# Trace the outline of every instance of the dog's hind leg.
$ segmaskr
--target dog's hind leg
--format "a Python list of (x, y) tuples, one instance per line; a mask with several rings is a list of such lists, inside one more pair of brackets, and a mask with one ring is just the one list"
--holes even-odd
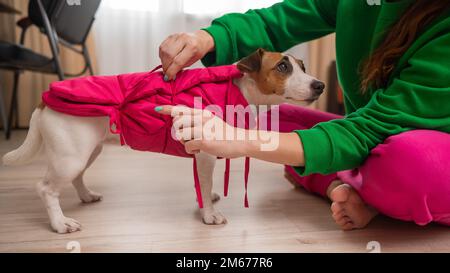
[(85, 168), (75, 179), (72, 183), (76, 190), (80, 199), (83, 203), (90, 203), (100, 201), (103, 199), (102, 195), (93, 191), (86, 187), (84, 183), (83, 177), (85, 172), (87, 168), (89, 168), (96, 159), (101, 152), (104, 145), (100, 144), (95, 148), (95, 149), (91, 155)]
[(203, 207), (200, 211), (204, 224), (210, 224), (215, 225), (224, 224), (227, 222), (225, 217), (219, 212), (215, 210), (213, 203), (214, 199), (217, 199), (218, 195), (212, 193), (213, 175), (216, 159), (215, 157), (205, 153), (201, 152), (195, 155), (197, 162), (197, 166), (198, 176), (200, 181), (201, 191), (203, 203)]
[(88, 149), (82, 146), (77, 147), (70, 139), (70, 135), (66, 135), (65, 142), (71, 145), (60, 145), (50, 142), (46, 142), (47, 145), (46, 150), (47, 155), (53, 152), (55, 154), (48, 156), (49, 165), (47, 173), (43, 181), (37, 184), (37, 191), (43, 202), (47, 210), (52, 228), (59, 233), (69, 233), (81, 230), (81, 226), (79, 222), (64, 215), (60, 206), (59, 199), (61, 190), (72, 182), (83, 173), (89, 160), (89, 156), (92, 152), (93, 148)]
[(61, 190), (65, 185), (69, 183), (83, 170), (81, 165), (75, 166), (73, 161), (62, 160), (61, 162), (66, 162), (68, 167), (63, 173), (57, 170), (53, 170), (52, 166), (49, 166), (49, 169), (43, 181), (37, 183), (37, 191), (45, 206), (50, 219), (51, 226), (57, 233), (69, 233), (81, 230), (81, 226), (79, 222), (71, 218), (65, 217), (60, 206), (59, 199)]
[(54, 230), (59, 233), (68, 233), (80, 230), (81, 226), (76, 220), (69, 218), (64, 215), (60, 206), (59, 197), (62, 189), (73, 182), (76, 178), (80, 176), (85, 169), (93, 152), (101, 142), (106, 130), (108, 124), (106, 119), (98, 118), (83, 118), (61, 114), (46, 108), (42, 112), (39, 124), (48, 163), (48, 170), (44, 180), (37, 184), (37, 192), (43, 201), (48, 213), (51, 225)]

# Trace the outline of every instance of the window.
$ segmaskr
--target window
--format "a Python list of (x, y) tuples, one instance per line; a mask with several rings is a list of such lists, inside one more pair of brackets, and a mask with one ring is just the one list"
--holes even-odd
[(183, 9), (184, 13), (198, 15), (214, 15), (227, 13), (232, 12), (244, 12), (250, 9), (257, 9), (271, 6), (276, 3), (281, 2), (281, 0), (183, 0)]
[(102, 1), (102, 6), (111, 9), (124, 10), (141, 11), (154, 12), (158, 12), (159, 8), (159, 1), (153, 0), (109, 0), (105, 1)]

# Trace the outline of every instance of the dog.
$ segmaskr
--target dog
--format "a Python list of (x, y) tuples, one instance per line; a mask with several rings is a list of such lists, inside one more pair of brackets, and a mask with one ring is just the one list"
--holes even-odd
[[(86, 170), (95, 160), (102, 150), (102, 145), (105, 139), (110, 138), (108, 117), (83, 117), (64, 114), (51, 109), (43, 104), (33, 112), (30, 123), (30, 129), (24, 143), (17, 149), (6, 154), (3, 158), (4, 165), (19, 165), (31, 162), (35, 155), (44, 152), (48, 162), (48, 170), (43, 180), (37, 183), (37, 191), (47, 209), (52, 229), (58, 233), (69, 233), (81, 230), (81, 226), (79, 222), (64, 215), (59, 203), (60, 190), (68, 184), (72, 183), (83, 203), (90, 203), (102, 200), (102, 195), (86, 187), (83, 180), (83, 175)], [(325, 87), (324, 83), (307, 74), (303, 62), (290, 55), (258, 49), (257, 51), (237, 62), (237, 68), (244, 76), (233, 80), (249, 104), (258, 105), (277, 105), (283, 103), (288, 103), (300, 105), (307, 105), (320, 97)], [(218, 194), (212, 192), (212, 178), (216, 157), (202, 152), (195, 155), (203, 205), (200, 211), (203, 223), (217, 225), (226, 223), (226, 218), (214, 208), (213, 202), (220, 198)]]

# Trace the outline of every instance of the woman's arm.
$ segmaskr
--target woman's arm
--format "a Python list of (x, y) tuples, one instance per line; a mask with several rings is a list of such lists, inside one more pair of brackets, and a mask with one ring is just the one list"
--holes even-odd
[(397, 63), (398, 71), (393, 75), (392, 80), (387, 88), (374, 91), (367, 105), (350, 114), (343, 119), (320, 123), (311, 129), (297, 131), (302, 141), (306, 162), (304, 168), (295, 168), (302, 175), (317, 173), (327, 174), (360, 166), (369, 155), (372, 149), (383, 142), (387, 137), (415, 129), (426, 129), (437, 130), (450, 133), (450, 20), (448, 25), (437, 31), (430, 32), (421, 37), (425, 40), (429, 34), (429, 41), (409, 55), (405, 56)]
[(215, 51), (208, 54), (201, 60), (206, 66), (215, 65), (221, 65), (233, 63), (253, 52), (260, 47), (270, 51), (284, 51), (298, 44), (322, 37), (335, 31), (336, 17), (338, 0), (286, 0), (267, 8), (254, 10), (250, 10), (243, 14), (236, 13), (228, 14), (214, 20), (211, 26), (205, 29), (214, 39), (216, 47)]
[(270, 162), (290, 165), (293, 166), (304, 166), (303, 146), (300, 139), (296, 133), (280, 133), (271, 131), (255, 130), (250, 130), (232, 127), (219, 118), (204, 110), (192, 109), (184, 107), (166, 105), (154, 108), (156, 111), (162, 114), (171, 115), (173, 118), (174, 138), (184, 142), (186, 151), (192, 155), (201, 151), (220, 157), (229, 158), (234, 158), (247, 156)]
[[(295, 133), (284, 133), (261, 131), (261, 130), (256, 133), (264, 136), (255, 141), (247, 141), (246, 146), (246, 156), (270, 162), (283, 164), (287, 165), (299, 167), (304, 166), (305, 162), (302, 143), (300, 137)], [(267, 139), (278, 139), (278, 144), (274, 150), (268, 150), (262, 149), (263, 145), (267, 143)], [(252, 133), (249, 130), (248, 134)], [(269, 137), (266, 135), (270, 135)]]

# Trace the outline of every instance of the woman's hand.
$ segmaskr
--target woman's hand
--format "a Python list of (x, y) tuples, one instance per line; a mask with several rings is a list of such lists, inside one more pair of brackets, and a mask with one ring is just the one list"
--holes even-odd
[(304, 160), (303, 147), (299, 136), (295, 133), (283, 133), (259, 130), (248, 130), (231, 126), (218, 117), (206, 110), (195, 109), (178, 106), (159, 106), (154, 109), (159, 113), (172, 116), (173, 120), (173, 127), (172, 136), (184, 143), (187, 153), (195, 154), (201, 151), (218, 157), (233, 158), (248, 156), (271, 162), (295, 166), (304, 166)]
[(171, 35), (163, 41), (159, 48), (159, 56), (161, 60), (163, 70), (168, 80), (172, 80), (178, 72), (184, 68), (189, 66), (205, 56), (209, 52), (214, 50), (214, 39), (208, 32), (201, 30), (191, 33), (180, 33)]
[(231, 158), (246, 156), (247, 149), (246, 134), (247, 133), (245, 129), (238, 128), (231, 126), (209, 111), (205, 110), (195, 109), (179, 106), (163, 106), (155, 108), (159, 113), (173, 116), (172, 137), (184, 143), (187, 154), (195, 154), (201, 151), (220, 157)]

